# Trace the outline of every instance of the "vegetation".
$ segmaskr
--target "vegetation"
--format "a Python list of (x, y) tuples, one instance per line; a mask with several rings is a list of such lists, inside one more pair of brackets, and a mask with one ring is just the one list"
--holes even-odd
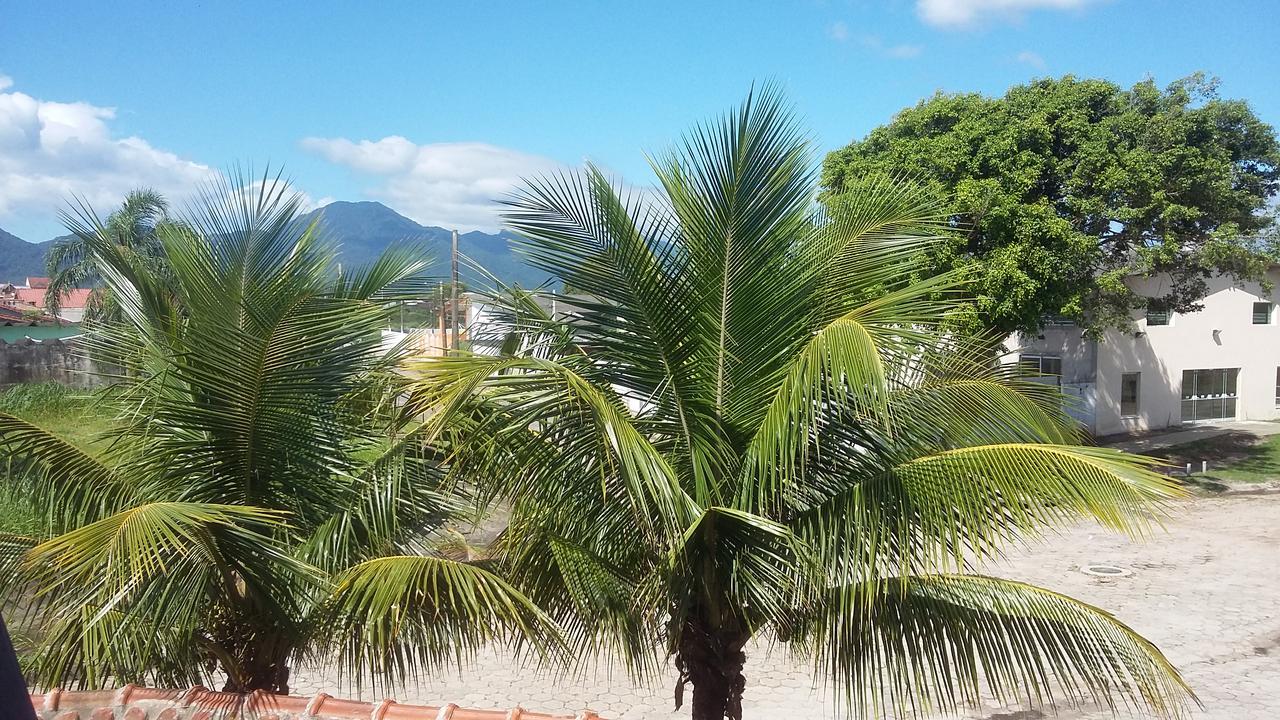
[[(0, 393), (0, 412), (20, 416), (77, 444), (83, 444), (107, 425), (107, 420), (95, 411), (91, 398), (84, 393), (57, 383), (47, 382), (16, 385)], [(31, 535), (40, 531), (39, 510), (31, 506), (28, 497), (14, 488), (8, 481), (0, 485), (0, 533)], [(5, 471), (5, 478), (13, 473)]]
[[(396, 407), (403, 352), (381, 346), (381, 332), (400, 302), (431, 287), (422, 276), (425, 261), (413, 247), (389, 251), (370, 266), (352, 273), (337, 270), (334, 249), (312, 225), (294, 223), (299, 201), (277, 178), (254, 184), (236, 176), (215, 187), (181, 223), (155, 223), (156, 253), (139, 253), (89, 212), (69, 221), (87, 267), (93, 267), (118, 308), (87, 336), (93, 350), (121, 360), (122, 382), (99, 401), (113, 420), (87, 449), (20, 415), (34, 403), (14, 400), (0, 416), (0, 454), (8, 464), (15, 496), (40, 512), (29, 534), (3, 536), (3, 589), (9, 602), (30, 606), (28, 623), (43, 630), (26, 672), (30, 683), (50, 687), (135, 682), (181, 687), (226, 675), (226, 690), (287, 692), (289, 664), (302, 657), (336, 662), (363, 674), (359, 649), (393, 631), (419, 648), (400, 672), (464, 657), (469, 649), (515, 632), (538, 649), (547, 643), (549, 622), (521, 594), (482, 564), (455, 558), (437, 541), (467, 509), (466, 495), (444, 485), (436, 449), (417, 441), (417, 420)], [(422, 611), (431, 621), (420, 626), (397, 619), (398, 608)], [(362, 612), (377, 622), (361, 626), (346, 619)]]
[[(1194, 474), (1190, 480), (1202, 485), (1218, 480), (1229, 483), (1256, 484), (1280, 481), (1280, 436), (1258, 437), (1250, 433), (1240, 432), (1230, 432), (1222, 435), (1151, 452), (1168, 460), (1174, 468), (1180, 468), (1190, 463)], [(1202, 462), (1208, 462), (1207, 472), (1199, 472)]]
[[(170, 217), (168, 202), (158, 193), (147, 188), (129, 192), (121, 206), (98, 225), (103, 238), (116, 245), (119, 252), (129, 255), (133, 262), (146, 268), (149, 275), (158, 281), (166, 280), (169, 273), (165, 263), (164, 249), (159, 237), (163, 233), (175, 234), (183, 229)], [(45, 302), (48, 313), (57, 317), (63, 296), (72, 288), (93, 287), (85, 317), (88, 322), (119, 319), (120, 310), (108, 286), (104, 286), (98, 256), (93, 249), (96, 238), (74, 232), (53, 241), (45, 260), (50, 280)], [(92, 228), (80, 228), (84, 230), (98, 231)]]
[[(973, 574), (973, 568), (1023, 540), (1087, 516), (1119, 532), (1142, 533), (1153, 508), (1180, 491), (1146, 459), (1079, 444), (1050, 387), (1023, 381), (988, 362), (990, 346), (942, 331), (939, 323), (956, 305), (957, 272), (915, 282), (916, 259), (945, 245), (950, 212), (926, 192), (879, 178), (850, 185), (814, 216), (812, 157), (777, 94), (769, 90), (718, 122), (697, 128), (675, 152), (654, 162), (662, 199), (622, 194), (597, 170), (531, 182), (511, 203), (506, 217), (531, 261), (576, 291), (571, 312), (551, 316), (527, 293), (514, 289), (494, 297), (505, 313), (506, 339), (500, 356), (457, 355), (421, 363), (410, 407), (433, 414), (423, 427), (450, 439), (450, 473), (508, 504), (512, 515), (494, 556), (499, 568), (557, 621), (574, 658), (616, 652), (639, 675), (662, 668), (662, 649), (676, 662), (676, 705), (691, 684), (694, 720), (741, 718), (745, 655), (753, 639), (782, 643), (813, 662), (853, 710), (904, 715), (952, 710), (989, 692), (1002, 699), (1085, 699), (1176, 716), (1189, 693), (1180, 676), (1155, 647), (1100, 609), (1024, 583)], [(417, 638), (390, 633), (365, 637), (372, 658), (413, 657)], [(401, 618), (429, 618), (430, 608), (405, 604)]]
[[(1280, 147), (1273, 129), (1258, 119), (1244, 101), (1218, 98), (1215, 82), (1198, 75), (1176, 82), (1162, 91), (1150, 79), (1125, 90), (1109, 82), (1067, 76), (1014, 87), (999, 99), (973, 94), (939, 94), (899, 113), (891, 123), (827, 157), (822, 182), (829, 198), (858, 187), (860, 179), (873, 174), (906, 175), (918, 181), (964, 232), (930, 250), (932, 270), (971, 268), (976, 276), (966, 314), (967, 324), (1007, 331), (1035, 329), (1051, 315), (1071, 318), (1093, 331), (1127, 324), (1134, 307), (1194, 312), (1207, 291), (1206, 278), (1220, 272), (1241, 280), (1260, 280), (1274, 254), (1272, 201), (1280, 187)], [(1163, 295), (1149, 298), (1134, 294), (1123, 281), (1129, 275), (1169, 277)]]

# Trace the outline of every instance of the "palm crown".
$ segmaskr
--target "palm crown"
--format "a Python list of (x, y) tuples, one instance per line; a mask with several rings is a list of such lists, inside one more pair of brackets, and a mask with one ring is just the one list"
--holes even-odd
[[(523, 597), (491, 572), (441, 550), (439, 531), (468, 506), (464, 495), (444, 490), (435, 450), (419, 441), (419, 422), (396, 407), (405, 348), (384, 346), (381, 334), (398, 300), (428, 292), (424, 257), (413, 247), (390, 250), (367, 269), (339, 272), (333, 249), (316, 226), (297, 222), (299, 199), (278, 178), (264, 177), (256, 187), (237, 176), (211, 188), (183, 222), (156, 225), (159, 252), (141, 256), (87, 210), (67, 220), (119, 309), (119, 319), (98, 325), (87, 337), (91, 353), (118, 364), (117, 382), (102, 401), (117, 414), (114, 426), (91, 448), (80, 448), (15, 416), (0, 415), (0, 445), (19, 490), (45, 521), (38, 537), (5, 537), (5, 591), (30, 607), (28, 621), (41, 635), (27, 679), (43, 686), (147, 681), (167, 685), (208, 684), (221, 675), (227, 689), (287, 692), (290, 662), (334, 660), (361, 672), (359, 647), (391, 626), (415, 639), (414, 666), (447, 660), (513, 629), (537, 641), (547, 625)], [(430, 625), (396, 623), (392, 609), (404, 602), (431, 614)], [(154, 257), (162, 258), (167, 272), (154, 273)], [(348, 617), (375, 619), (356, 626)]]
[[(752, 637), (784, 643), (810, 658), (852, 709), (926, 713), (992, 693), (1001, 698), (1066, 696), (1178, 714), (1188, 690), (1157, 649), (1101, 610), (1030, 585), (969, 573), (1017, 541), (1086, 516), (1123, 532), (1143, 531), (1145, 510), (1177, 492), (1144, 461), (1118, 452), (1079, 446), (1054, 389), (1022, 381), (992, 363), (991, 344), (957, 338), (941, 327), (960, 277), (916, 278), (914, 259), (946, 232), (944, 212), (903, 183), (874, 178), (816, 211), (811, 156), (776, 92), (767, 90), (718, 122), (698, 128), (668, 157), (652, 161), (660, 185), (655, 197), (623, 193), (596, 169), (534, 181), (510, 201), (506, 217), (530, 260), (574, 289), (564, 312), (547, 313), (536, 297), (513, 288), (493, 294), (491, 312), (501, 325), (502, 353), (434, 358), (419, 365), (413, 407), (432, 413), (433, 432), (448, 433), (450, 470), (510, 505), (511, 521), (496, 550), (503, 570), (562, 626), (574, 653), (617, 652), (640, 674), (661, 667), (654, 648), (666, 648), (680, 674), (676, 691), (691, 683), (694, 719), (740, 718), (744, 654)], [(388, 637), (383, 652), (405, 653), (409, 639)]]
[[(169, 216), (169, 205), (165, 198), (153, 190), (141, 189), (129, 193), (120, 207), (98, 225), (99, 235), (117, 246), (118, 252), (128, 254), (158, 282), (165, 283), (168, 276), (163, 247), (159, 239), (161, 233), (175, 234), (182, 231), (181, 226)], [(54, 241), (46, 259), (47, 270), (51, 279), (45, 296), (47, 313), (58, 316), (63, 296), (72, 288), (93, 286), (84, 318), (89, 322), (119, 320), (119, 309), (108, 287), (102, 285), (102, 278), (97, 265), (97, 255), (88, 236), (73, 232)]]

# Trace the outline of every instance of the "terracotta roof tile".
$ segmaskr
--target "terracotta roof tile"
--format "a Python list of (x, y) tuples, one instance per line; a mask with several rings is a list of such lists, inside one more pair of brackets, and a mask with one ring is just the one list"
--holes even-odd
[[(45, 299), (47, 292), (45, 288), (29, 287), (24, 288), (14, 287), (14, 298), (18, 303), (38, 307), (45, 308)], [(88, 289), (70, 289), (62, 296), (61, 307), (65, 309), (76, 309), (86, 307), (92, 290)]]
[(215, 720), (226, 717), (255, 718), (259, 720), (600, 720), (594, 712), (587, 710), (577, 715), (553, 715), (526, 711), (518, 707), (507, 710), (488, 710), (461, 708), (451, 703), (441, 707), (403, 704), (391, 700), (369, 703), (332, 697), (324, 692), (308, 697), (274, 695), (260, 691), (249, 694), (222, 693), (195, 686), (186, 690), (167, 690), (127, 685), (117, 689), (74, 692), (55, 689), (43, 694), (30, 694), (32, 704), (41, 720)]

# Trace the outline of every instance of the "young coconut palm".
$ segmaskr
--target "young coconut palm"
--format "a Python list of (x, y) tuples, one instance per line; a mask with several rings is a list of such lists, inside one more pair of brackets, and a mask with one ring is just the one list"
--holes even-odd
[(597, 170), (533, 181), (511, 201), (506, 218), (530, 260), (576, 290), (555, 316), (527, 292), (497, 294), (506, 339), (498, 356), (458, 355), (421, 364), (414, 403), (437, 412), (429, 423), (461, 435), (450, 456), (451, 471), (481, 483), (511, 508), (500, 559), (513, 581), (563, 626), (574, 657), (614, 652), (640, 674), (660, 668), (663, 648), (677, 668), (676, 706), (690, 684), (694, 720), (740, 719), (748, 682), (742, 666), (753, 641), (782, 643), (808, 658), (854, 712), (922, 714), (953, 710), (988, 693), (1003, 700), (1090, 701), (1177, 716), (1191, 693), (1158, 649), (1104, 611), (1045, 589), (973, 573), (982, 562), (1029, 538), (1086, 517), (1118, 531), (1142, 533), (1149, 511), (1178, 491), (1144, 459), (1079, 444), (1052, 391), (993, 367), (990, 345), (964, 341), (939, 329), (959, 278), (915, 279), (913, 260), (948, 230), (941, 210), (901, 183), (873, 181), (817, 212), (812, 157), (776, 93), (768, 90), (719, 122), (697, 128), (670, 157), (652, 162), (662, 190), (657, 201), (621, 193)]
[[(14, 415), (0, 415), (0, 451), (19, 490), (45, 522), (39, 537), (6, 539), (4, 590), (31, 609), (27, 621), (41, 636), (27, 679), (48, 686), (138, 682), (180, 687), (224, 678), (226, 690), (288, 692), (289, 664), (301, 658), (335, 660), (357, 678), (369, 671), (358, 648), (392, 630), (414, 639), (417, 653), (375, 670), (400, 674), (462, 656), (476, 645), (516, 631), (540, 644), (549, 625), (522, 595), (483, 566), (437, 551), (437, 537), (466, 499), (446, 492), (432, 450), (413, 438), (415, 423), (391, 402), (402, 386), (403, 348), (384, 348), (381, 331), (402, 299), (430, 293), (425, 259), (411, 248), (390, 250), (366, 269), (343, 273), (317, 225), (297, 222), (299, 196), (268, 176), (253, 192), (242, 176), (210, 188), (182, 225), (156, 225), (169, 277), (163, 281), (88, 210), (67, 220), (120, 308), (120, 320), (99, 325), (88, 337), (91, 349), (125, 364), (106, 402), (117, 414), (116, 422), (92, 448), (80, 448)], [(345, 603), (371, 611), (375, 619), (356, 628), (341, 623)], [(417, 611), (430, 620), (418, 625), (396, 618), (396, 609)]]

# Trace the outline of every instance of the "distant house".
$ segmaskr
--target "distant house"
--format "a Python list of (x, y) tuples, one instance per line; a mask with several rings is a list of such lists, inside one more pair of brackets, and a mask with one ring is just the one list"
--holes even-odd
[[(1070, 411), (1096, 436), (1133, 433), (1191, 424), (1230, 420), (1274, 420), (1280, 418), (1280, 318), (1276, 309), (1280, 294), (1252, 283), (1241, 286), (1224, 277), (1212, 278), (1201, 312), (1135, 312), (1131, 329), (1107, 332), (1100, 343), (1084, 338), (1081, 329), (1069, 323), (1052, 323), (1035, 335), (1024, 335), (1011, 339), (1014, 350), (1004, 357), (1004, 362), (1021, 362), (1032, 374), (1057, 384), (1076, 401)], [(1133, 282), (1138, 294), (1161, 295), (1166, 281), (1160, 277)], [(1280, 289), (1280, 267), (1269, 274), (1269, 279)]]
[[(10, 310), (0, 321), (9, 324), (13, 324), (12, 316), (15, 311), (22, 317), (24, 309), (31, 308), (43, 311), (46, 306), (46, 294), (50, 282), (49, 278), (27, 277), (25, 285), (17, 285), (10, 283), (0, 285), (0, 307)], [(83, 320), (91, 291), (87, 289), (74, 289), (65, 294), (61, 299), (58, 318), (65, 322), (79, 323)], [(27, 317), (29, 323), (33, 318)], [(52, 321), (52, 316), (46, 319)]]

